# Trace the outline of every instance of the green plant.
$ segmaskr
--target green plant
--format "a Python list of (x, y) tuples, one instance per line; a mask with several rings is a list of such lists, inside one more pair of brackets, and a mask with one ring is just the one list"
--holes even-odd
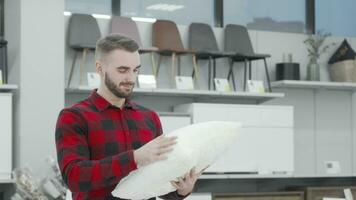
[(325, 33), (321, 30), (314, 34), (309, 34), (307, 39), (303, 42), (306, 44), (308, 52), (308, 56), (311, 62), (315, 63), (319, 59), (321, 55), (327, 51), (330, 47), (336, 44), (337, 43), (332, 43), (327, 45), (323, 45), (325, 41), (325, 39), (331, 35), (331, 33)]

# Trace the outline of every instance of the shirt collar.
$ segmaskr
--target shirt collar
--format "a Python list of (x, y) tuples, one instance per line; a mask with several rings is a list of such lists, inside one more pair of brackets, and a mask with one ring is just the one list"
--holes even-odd
[[(89, 97), (89, 99), (97, 109), (99, 111), (103, 111), (107, 109), (112, 106), (117, 107), (113, 105), (97, 93), (97, 91), (96, 89), (92, 91)], [(130, 109), (134, 109), (136, 108), (136, 104), (131, 101), (130, 99), (126, 98), (125, 101), (124, 106), (122, 107)]]

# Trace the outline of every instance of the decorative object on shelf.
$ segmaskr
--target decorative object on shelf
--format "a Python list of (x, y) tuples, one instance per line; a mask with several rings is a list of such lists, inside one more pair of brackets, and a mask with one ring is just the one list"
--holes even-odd
[(189, 90), (193, 90), (194, 88), (193, 78), (189, 76), (177, 76), (175, 77), (176, 87), (178, 89)]
[(324, 45), (325, 39), (331, 35), (330, 33), (324, 33), (323, 31), (319, 31), (314, 35), (308, 35), (308, 38), (303, 42), (306, 44), (308, 52), (309, 62), (307, 66), (307, 80), (314, 81), (320, 81), (320, 65), (318, 61), (321, 55), (327, 51), (331, 46), (335, 44), (336, 43), (333, 43), (329, 45)]
[(300, 64), (298, 63), (287, 62), (285, 63), (277, 63), (276, 66), (276, 80), (300, 80)]
[(16, 189), (16, 193), (13, 195), (12, 200), (30, 199), (43, 200), (48, 200), (48, 199), (42, 191), (39, 184), (28, 167), (24, 167), (26, 168), (19, 169), (15, 169), (13, 173), (14, 178), (15, 178)]
[(263, 81), (259, 80), (247, 80), (247, 90), (248, 92), (257, 93), (265, 93), (264, 84), (263, 86)]
[(156, 79), (154, 75), (138, 75), (138, 87), (141, 88), (146, 88), (148, 89), (153, 88), (151, 89), (157, 88), (157, 86)]
[(0, 72), (1, 70), (0, 77), (0, 84), (4, 84), (8, 83), (7, 76), (8, 76), (7, 71), (8, 73), (7, 64), (7, 41), (3, 39), (0, 36)]
[(355, 52), (349, 44), (346, 39), (345, 39), (329, 60), (328, 64), (330, 65), (330, 77), (332, 81), (341, 82), (356, 82), (356, 62), (355, 60), (356, 54)]
[(63, 180), (58, 166), (55, 160), (51, 157), (46, 159), (48, 164), (51, 169), (51, 172), (45, 178), (40, 181), (36, 178), (28, 167), (17, 169), (14, 170), (13, 175), (15, 179), (16, 189), (16, 193), (12, 196), (11, 200), (23, 200), (27, 199), (46, 200), (51, 199), (62, 200), (66, 200), (67, 188)]
[(89, 87), (93, 87), (95, 88), (99, 87), (100, 83), (100, 75), (98, 73), (94, 72), (88, 72), (87, 75), (87, 79), (88, 85)]
[(217, 91), (226, 92), (230, 92), (231, 90), (231, 86), (230, 88), (229, 81), (227, 79), (215, 78), (214, 77), (215, 88)]
[(283, 54), (283, 62), (279, 63), (276, 64), (276, 80), (300, 80), (300, 67), (299, 63), (297, 63), (293, 62), (293, 58), (292, 54), (288, 54), (288, 61), (286, 61), (285, 54)]
[(0, 71), (0, 85), (2, 85), (3, 84), (2, 71), (1, 69)]

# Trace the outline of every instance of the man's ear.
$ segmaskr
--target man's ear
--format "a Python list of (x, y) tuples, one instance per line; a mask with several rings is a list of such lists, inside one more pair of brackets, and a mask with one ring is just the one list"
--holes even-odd
[(102, 78), (103, 74), (103, 68), (102, 64), (98, 61), (96, 61), (95, 65), (96, 63), (96, 71)]

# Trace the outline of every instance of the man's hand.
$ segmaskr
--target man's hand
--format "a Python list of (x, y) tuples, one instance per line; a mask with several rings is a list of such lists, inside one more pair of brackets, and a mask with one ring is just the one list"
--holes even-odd
[(198, 173), (195, 172), (195, 168), (189, 171), (191, 172), (186, 173), (183, 178), (181, 177), (178, 178), (178, 181), (171, 181), (171, 184), (176, 188), (179, 195), (184, 196), (185, 196), (192, 192), (195, 184), (198, 178), (206, 168), (205, 168), (201, 171)]
[(177, 137), (166, 137), (162, 135), (146, 144), (140, 148), (134, 151), (134, 159), (137, 165), (140, 166), (144, 166), (154, 162), (167, 159), (166, 153), (170, 152), (173, 150), (173, 146), (174, 144), (175, 146)]

